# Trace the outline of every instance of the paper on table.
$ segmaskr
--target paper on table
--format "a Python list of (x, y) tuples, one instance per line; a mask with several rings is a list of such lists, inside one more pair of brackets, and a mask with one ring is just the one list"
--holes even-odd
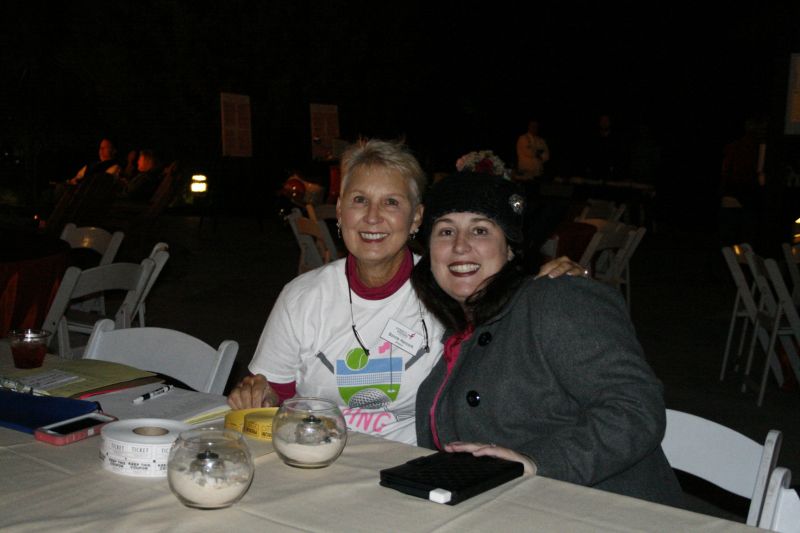
[(192, 424), (196, 424), (223, 418), (226, 412), (230, 410), (225, 396), (198, 392), (178, 388), (174, 388), (168, 393), (137, 404), (132, 403), (133, 399), (155, 389), (155, 385), (151, 384), (95, 396), (91, 399), (100, 403), (103, 412), (113, 415), (120, 419), (143, 418), (162, 418), (176, 420)]
[(81, 381), (74, 381), (48, 390), (49, 394), (53, 396), (71, 397), (87, 392), (143, 378), (157, 378), (156, 374), (118, 363), (87, 359), (69, 360), (54, 356), (47, 356), (42, 367), (35, 369), (28, 369), (2, 368), (2, 374), (6, 377), (17, 380), (28, 379), (35, 379), (56, 370), (79, 377)]
[(73, 382), (82, 381), (86, 378), (57, 369), (53, 369), (25, 377), (18, 378), (18, 381), (26, 385), (35, 389), (48, 391)]

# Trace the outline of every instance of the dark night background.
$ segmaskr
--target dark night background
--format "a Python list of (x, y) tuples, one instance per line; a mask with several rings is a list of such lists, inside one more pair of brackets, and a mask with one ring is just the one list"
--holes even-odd
[[(710, 9), (696, 2), (579, 3), (349, 2), (332, 1), (198, 2), (144, 1), (4, 2), (0, 34), (0, 134), (5, 179), (22, 180), (31, 197), (48, 181), (68, 178), (93, 155), (102, 135), (113, 137), (123, 155), (130, 147), (156, 147), (172, 158), (207, 167), (230, 203), (279, 186), (292, 168), (310, 168), (309, 103), (338, 104), (342, 138), (404, 136), (428, 172), (452, 170), (455, 159), (470, 150), (493, 149), (510, 165), (515, 162), (514, 144), (532, 114), (538, 116), (553, 154), (549, 172), (573, 176), (582, 173), (582, 146), (601, 112), (612, 114), (616, 131), (633, 136), (640, 124), (648, 125), (663, 149), (662, 175), (658, 183), (661, 210), (713, 215), (722, 147), (740, 133), (744, 118), (758, 113), (769, 117), (770, 179), (777, 183), (796, 156), (796, 139), (782, 135), (790, 52), (800, 52), (800, 2), (749, 2)], [(254, 158), (224, 161), (219, 155), (219, 92), (247, 94), (251, 99)]]

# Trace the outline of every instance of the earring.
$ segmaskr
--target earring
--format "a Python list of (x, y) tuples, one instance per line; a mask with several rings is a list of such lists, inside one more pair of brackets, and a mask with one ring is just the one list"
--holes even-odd
[(337, 230), (337, 234), (339, 239), (343, 238), (342, 237), (341, 230), (341, 221), (339, 220), (338, 219), (336, 224)]
[(409, 235), (409, 239), (411, 240), (414, 240), (418, 231), (418, 229), (414, 229)]

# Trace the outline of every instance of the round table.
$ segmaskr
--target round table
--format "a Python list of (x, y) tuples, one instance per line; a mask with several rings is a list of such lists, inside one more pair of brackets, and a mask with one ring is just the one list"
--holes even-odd
[(51, 304), (68, 263), (69, 245), (64, 241), (52, 236), (22, 230), (18, 229), (0, 229), (0, 337), (5, 337), (9, 330), (23, 328), (40, 328), (42, 323)]

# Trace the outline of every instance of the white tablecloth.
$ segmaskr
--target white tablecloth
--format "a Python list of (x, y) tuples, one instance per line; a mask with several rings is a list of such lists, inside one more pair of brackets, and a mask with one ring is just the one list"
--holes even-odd
[(228, 509), (202, 511), (184, 507), (170, 491), (166, 478), (150, 479), (120, 476), (104, 470), (98, 457), (100, 437), (92, 438), (62, 447), (40, 443), (27, 434), (0, 428), (0, 528), (4, 531), (249, 531), (487, 531), (755, 531), (740, 524), (544, 478), (521, 478), (454, 506), (440, 505), (378, 486), (379, 470), (431, 452), (427, 450), (353, 433), (342, 455), (332, 466), (314, 471), (285, 466), (274, 452), (257, 458), (254, 482), (244, 498)]

